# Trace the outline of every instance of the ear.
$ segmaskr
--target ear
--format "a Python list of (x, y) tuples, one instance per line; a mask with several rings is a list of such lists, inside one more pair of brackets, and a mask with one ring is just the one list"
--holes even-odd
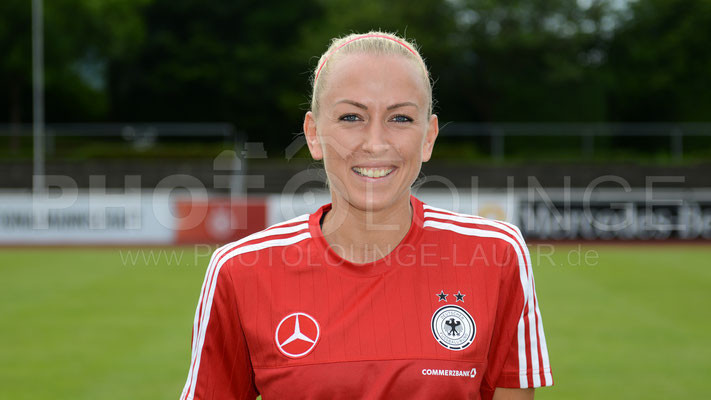
[(303, 128), (308, 147), (313, 159), (319, 160), (323, 159), (323, 151), (317, 134), (316, 121), (314, 114), (310, 111), (308, 111), (305, 116), (304, 121)]
[(430, 160), (432, 153), (435, 141), (438, 135), (439, 129), (438, 122), (438, 118), (436, 114), (431, 114), (429, 122), (427, 131), (423, 145), (422, 152), (422, 162), (426, 162)]

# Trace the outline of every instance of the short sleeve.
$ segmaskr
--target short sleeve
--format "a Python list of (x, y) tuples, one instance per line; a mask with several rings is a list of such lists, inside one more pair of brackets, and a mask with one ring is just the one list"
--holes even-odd
[(540, 309), (535, 291), (535, 286), (529, 251), (518, 230), (514, 227), (516, 235), (512, 235), (504, 260), (501, 264), (504, 269), (501, 274), (497, 313), (492, 342), (489, 353), (489, 364), (482, 385), (482, 398), (491, 398), (496, 387), (511, 388), (533, 388), (553, 385), (553, 381)]
[(196, 312), (192, 340), (192, 352), (187, 381), (180, 398), (181, 400), (204, 399), (255, 399), (258, 395), (254, 382), (254, 375), (245, 338), (239, 316), (233, 282), (227, 265), (221, 258), (220, 248), (213, 255), (205, 277)]

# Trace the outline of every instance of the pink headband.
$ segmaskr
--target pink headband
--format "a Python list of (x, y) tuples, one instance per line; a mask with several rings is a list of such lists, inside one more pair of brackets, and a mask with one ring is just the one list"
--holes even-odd
[(417, 53), (411, 48), (403, 42), (397, 39), (393, 38), (389, 36), (376, 34), (366, 34), (354, 38), (347, 41), (336, 48), (327, 55), (323, 62), (319, 67), (315, 76), (314, 83), (316, 82), (321, 71), (321, 70), (331, 56), (337, 51), (348, 44), (357, 40), (365, 38), (374, 37), (387, 39), (395, 42), (401, 45), (417, 57)]

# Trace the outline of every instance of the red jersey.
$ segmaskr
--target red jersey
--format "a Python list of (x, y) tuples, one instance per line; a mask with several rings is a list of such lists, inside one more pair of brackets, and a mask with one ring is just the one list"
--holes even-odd
[(407, 235), (393, 251), (373, 263), (354, 264), (338, 256), (324, 239), (319, 220), (331, 205), (322, 206), (317, 212), (284, 222), (218, 249), (213, 255), (204, 280), (194, 322), (191, 359), (188, 377), (181, 399), (253, 399), (260, 393), (264, 399), (461, 398), (490, 399), (496, 387), (527, 388), (553, 385), (539, 307), (537, 302), (529, 254), (519, 230), (511, 224), (446, 211), (429, 206), (412, 197), (413, 219)]

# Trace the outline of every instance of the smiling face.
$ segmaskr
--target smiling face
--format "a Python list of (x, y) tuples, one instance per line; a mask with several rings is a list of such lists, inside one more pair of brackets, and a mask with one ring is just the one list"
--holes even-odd
[(323, 159), (330, 184), (334, 206), (345, 203), (363, 211), (379, 211), (392, 206), (399, 201), (409, 201), (410, 188), (419, 173), (422, 162), (429, 160), (438, 130), (437, 117), (429, 114), (429, 99), (421, 65), (403, 56), (357, 53), (345, 55), (332, 62), (325, 89), (321, 95), (318, 115), (307, 113), (304, 124), (304, 129), (311, 154), (317, 160)]

